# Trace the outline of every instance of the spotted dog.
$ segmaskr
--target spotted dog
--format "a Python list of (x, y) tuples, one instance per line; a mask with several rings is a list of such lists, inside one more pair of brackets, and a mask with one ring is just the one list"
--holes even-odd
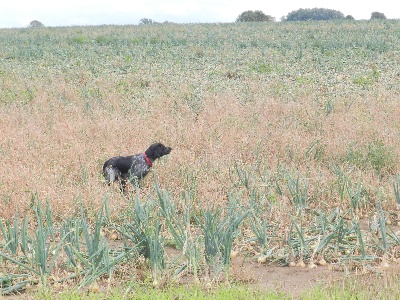
[(111, 184), (112, 182), (119, 181), (121, 185), (121, 190), (124, 191), (128, 181), (133, 180), (140, 180), (144, 178), (149, 172), (155, 160), (161, 157), (170, 153), (172, 149), (169, 147), (167, 147), (160, 143), (153, 144), (143, 153), (138, 154), (130, 156), (119, 156), (113, 157), (106, 161), (103, 166), (103, 174), (106, 180), (107, 184)]

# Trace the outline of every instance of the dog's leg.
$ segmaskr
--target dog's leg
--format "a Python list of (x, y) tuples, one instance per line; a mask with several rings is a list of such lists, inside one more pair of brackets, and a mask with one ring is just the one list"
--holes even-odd
[(119, 186), (120, 190), (121, 193), (124, 194), (125, 194), (127, 186), (127, 182), (125, 178), (120, 178), (118, 181)]

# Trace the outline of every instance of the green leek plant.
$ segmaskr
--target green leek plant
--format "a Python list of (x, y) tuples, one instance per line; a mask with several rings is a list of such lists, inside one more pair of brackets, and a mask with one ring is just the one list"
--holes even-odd
[[(7, 295), (13, 293), (15, 293), (21, 290), (31, 283), (31, 280), (27, 279), (29, 277), (29, 274), (8, 274), (6, 275), (0, 276), (0, 281), (1, 295)], [(19, 281), (22, 279), (26, 279), (26, 280)]]
[(296, 179), (293, 179), (288, 173), (286, 176), (288, 189), (293, 203), (295, 207), (298, 214), (299, 214), (307, 208), (307, 197), (308, 185), (306, 181), (303, 185), (300, 182), (299, 176), (298, 175)]
[[(231, 182), (232, 182), (235, 187), (244, 187), (248, 190), (252, 189), (251, 188), (251, 183), (253, 176), (253, 171), (255, 170), (246, 170), (246, 169), (239, 166), (237, 162), (235, 162), (233, 167), (235, 172), (231, 172), (229, 169), (229, 174)], [(237, 176), (233, 177), (231, 173), (233, 173)]]
[[(183, 267), (188, 269), (189, 270), (187, 271), (192, 273), (196, 282), (199, 282), (199, 272), (201, 271), (202, 267), (202, 241), (201, 237), (190, 237), (190, 238), (186, 240), (183, 251), (184, 254), (187, 259), (187, 263), (184, 264)], [(176, 275), (178, 275), (182, 272), (181, 268), (177, 270)]]
[(67, 257), (67, 266), (68, 270), (72, 265), (73, 269), (78, 267), (78, 263), (75, 256), (75, 251), (80, 252), (81, 250), (80, 244), (80, 239), (81, 227), (78, 220), (66, 219), (63, 223), (61, 229), (61, 235), (67, 235), (64, 246), (63, 247)]
[(139, 254), (144, 256), (149, 262), (153, 272), (153, 278), (155, 285), (158, 281), (159, 274), (164, 271), (165, 267), (164, 241), (161, 235), (161, 224), (159, 218), (159, 212), (152, 207), (151, 208), (149, 203), (143, 204), (140, 202), (139, 195), (138, 189), (136, 192), (136, 200), (132, 210), (130, 212), (130, 220), (124, 225), (117, 229), (122, 234), (125, 241), (125, 247), (128, 247), (127, 240), (132, 241)]
[(350, 206), (351, 204), (353, 218), (356, 217), (359, 211), (360, 201), (361, 203), (362, 190), (361, 185), (362, 184), (358, 183), (355, 190), (349, 185), (346, 186), (346, 187), (350, 201)]
[(239, 226), (250, 212), (248, 210), (244, 211), (240, 208), (237, 201), (231, 200), (226, 214), (224, 215), (220, 212), (222, 211), (220, 207), (207, 209), (201, 209), (201, 219), (196, 217), (197, 224), (200, 226), (204, 238), (205, 258), (208, 267), (208, 275), (210, 275), (211, 265), (213, 269), (216, 276), (224, 268), (222, 267), (228, 268), (230, 261), (230, 256), (234, 240), (235, 240), (239, 232)]
[(315, 232), (318, 236), (318, 243), (314, 250), (314, 254), (321, 253), (321, 259), (325, 262), (325, 253), (328, 249), (328, 247), (333, 240), (335, 239), (336, 235), (336, 231), (333, 225), (334, 220), (339, 216), (339, 209), (337, 208), (327, 217), (325, 214), (317, 212), (317, 215)]
[[(270, 210), (270, 206), (267, 206), (267, 210), (265, 213), (264, 211), (262, 203), (258, 194), (253, 190), (250, 196), (250, 207), (248, 221), (250, 225), (252, 231), (255, 236), (252, 240), (257, 240), (260, 247), (260, 251), (261, 255), (266, 255), (269, 240), (276, 236), (276, 232), (280, 224), (274, 225), (276, 226), (267, 224), (267, 219), (269, 215)], [(271, 255), (271, 251), (268, 251), (269, 255)]]
[[(27, 245), (31, 243), (31, 238), (29, 237), (27, 228), (28, 226), (28, 222), (25, 216), (20, 227), (19, 225), (18, 216), (15, 215), (13, 225), (7, 220), (4, 225), (1, 221), (0, 226), (5, 244), (0, 254), (1, 257), (17, 265), (29, 259), (27, 257), (29, 249)], [(22, 289), (32, 281), (30, 280), (26, 280), (20, 281), (20, 279), (26, 279), (30, 276), (28, 272), (23, 274), (7, 274), (0, 276), (0, 286), (2, 295), (6, 295), (18, 291)], [(21, 269), (26, 272), (30, 271), (23, 265)], [(19, 257), (19, 248), (21, 249), (23, 256)], [(8, 251), (8, 255), (4, 253)]]
[(338, 190), (339, 195), (342, 202), (344, 201), (346, 192), (346, 189), (350, 182), (350, 179), (349, 175), (345, 172), (345, 170), (338, 165), (332, 164), (331, 168), (333, 173), (336, 175), (337, 179), (336, 178), (336, 183)]
[[(35, 219), (37, 226), (33, 239), (28, 241), (26, 232), (27, 232), (25, 224), (23, 227), (23, 235), (25, 240), (21, 243), (25, 249), (24, 251), (26, 255), (23, 260), (19, 259), (11, 254), (9, 255), (0, 252), (0, 256), (18, 266), (23, 270), (32, 273), (40, 278), (42, 284), (46, 285), (46, 279), (51, 273), (58, 257), (63, 244), (69, 233), (61, 237), (59, 242), (54, 244), (49, 239), (51, 235), (49, 231), (53, 228), (44, 225), (44, 220), (49, 217), (50, 211), (49, 209), (46, 213), (46, 217), (43, 212), (39, 201), (36, 207), (34, 207)], [(30, 249), (29, 243), (32, 245)]]
[(13, 224), (8, 220), (3, 221), (5, 222), (0, 222), (0, 228), (5, 244), (2, 251), (7, 250), (11, 255), (16, 256), (18, 255), (18, 248), (20, 247), (24, 255), (26, 252), (28, 238), (27, 225), (27, 220), (25, 216), (20, 227), (19, 222), (19, 217), (15, 215)]
[(400, 205), (400, 174), (398, 174), (394, 183), (393, 184), (393, 188), (396, 202), (399, 207)]
[(378, 224), (378, 236), (375, 238), (373, 238), (377, 247), (382, 251), (382, 266), (386, 267), (388, 266), (387, 259), (387, 255), (389, 247), (389, 242), (386, 227), (387, 214), (384, 210), (383, 212), (382, 204), (382, 200), (380, 198), (377, 202), (377, 220), (376, 220)]
[[(44, 216), (43, 212), (41, 208), (40, 202), (39, 201), (35, 209), (35, 213), (37, 225), (37, 229), (35, 233), (35, 239), (33, 243), (34, 250), (33, 253), (33, 263), (37, 268), (37, 272), (41, 277), (42, 283), (46, 283), (46, 277), (50, 275), (60, 251), (62, 245), (66, 236), (62, 237), (59, 243), (55, 245), (55, 248), (51, 247), (51, 242), (49, 239), (52, 235), (54, 236), (51, 232), (53, 228), (51, 222), (44, 224)], [(45, 214), (46, 220), (51, 214), (48, 205)], [(47, 263), (52, 255), (52, 258), (49, 265)]]
[[(126, 251), (115, 251), (111, 252), (108, 247), (107, 241), (102, 233), (102, 229), (104, 220), (104, 208), (102, 208), (95, 220), (93, 232), (90, 230), (90, 226), (87, 222), (86, 217), (81, 209), (80, 225), (83, 236), (85, 253), (79, 245), (70, 248), (74, 253), (76, 258), (69, 258), (71, 262), (78, 259), (84, 266), (84, 270), (81, 272), (84, 276), (79, 285), (79, 289), (93, 282), (102, 275), (107, 274), (110, 278), (114, 268), (117, 264), (123, 261), (133, 249)], [(76, 228), (73, 232), (77, 232)]]
[(186, 257), (187, 261), (183, 265), (179, 267), (175, 273), (178, 277), (185, 269), (194, 274), (196, 280), (198, 280), (201, 259), (200, 250), (201, 252), (200, 239), (197, 237), (193, 237), (190, 228), (190, 220), (192, 211), (193, 191), (189, 189), (186, 193), (182, 191), (182, 197), (184, 208), (182, 214), (179, 214), (177, 205), (171, 202), (170, 198), (165, 191), (161, 191), (156, 180), (155, 184), (160, 210), (159, 210), (165, 221), (167, 226), (173, 237), (177, 249), (181, 250), (183, 255)]
[[(305, 266), (304, 262), (304, 258), (309, 252), (309, 244), (317, 237), (307, 239), (302, 224), (302, 220), (300, 220), (300, 227), (292, 215), (290, 215), (291, 219), (291, 224), (288, 239), (288, 244), (292, 251), (294, 257), (298, 256), (299, 257), (297, 265), (303, 267)], [(295, 234), (292, 233), (294, 228)]]
[(192, 193), (189, 191), (186, 196), (183, 192), (182, 197), (185, 203), (185, 208), (182, 216), (179, 215), (177, 205), (172, 203), (166, 191), (160, 190), (157, 180), (155, 183), (156, 192), (158, 197), (158, 201), (160, 209), (160, 213), (163, 217), (174, 239), (176, 246), (179, 250), (182, 250), (190, 233), (190, 217), (191, 211)]

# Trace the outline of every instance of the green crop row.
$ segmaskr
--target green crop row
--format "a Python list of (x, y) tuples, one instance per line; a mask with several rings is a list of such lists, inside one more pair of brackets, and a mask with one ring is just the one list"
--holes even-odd
[[(217, 279), (224, 275), (229, 276), (230, 262), (239, 252), (261, 263), (278, 263), (283, 266), (296, 266), (315, 268), (317, 263), (348, 266), (350, 262), (361, 268), (373, 267), (377, 260), (387, 267), (389, 259), (393, 258), (390, 250), (400, 244), (400, 238), (389, 225), (389, 214), (383, 210), (379, 199), (376, 204), (376, 208), (369, 219), (368, 226), (363, 228), (357, 213), (362, 197), (361, 185), (353, 186), (345, 185), (351, 199), (351, 207), (344, 211), (337, 208), (329, 213), (310, 208), (306, 182), (287, 173), (285, 177), (291, 201), (286, 208), (289, 220), (278, 220), (272, 214), (280, 205), (266, 200), (264, 195), (249, 185), (245, 186), (248, 193), (230, 193), (228, 203), (224, 206), (211, 204), (200, 207), (194, 205), (191, 191), (184, 192), (181, 199), (172, 199), (168, 192), (160, 189), (156, 181), (154, 188), (155, 195), (148, 195), (146, 200), (140, 199), (138, 190), (132, 195), (130, 208), (124, 212), (124, 222), (115, 223), (111, 221), (107, 198), (94, 220), (89, 221), (82, 205), (76, 212), (77, 217), (67, 218), (55, 224), (51, 206), (47, 204), (44, 211), (36, 195), (32, 195), (32, 219), (15, 217), (11, 220), (4, 220), (0, 223), (1, 237), (0, 244), (2, 267), (1, 285), (3, 294), (11, 293), (33, 284), (49, 285), (74, 280), (79, 289), (105, 276), (110, 278), (118, 265), (143, 259), (151, 272), (152, 283), (157, 286), (166, 273), (176, 278), (186, 275), (197, 281), (201, 278)], [(396, 200), (400, 205), (400, 176), (392, 185)], [(166, 243), (179, 251), (174, 257), (167, 259), (165, 251)], [(239, 184), (243, 184), (244, 171), (235, 166)], [(55, 274), (69, 274), (61, 279)], [(120, 243), (109, 245), (119, 237)], [(107, 236), (105, 232), (115, 232)]]

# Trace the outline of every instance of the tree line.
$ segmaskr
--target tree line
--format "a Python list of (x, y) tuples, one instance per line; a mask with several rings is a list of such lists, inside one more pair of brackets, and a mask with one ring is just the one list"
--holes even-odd
[[(354, 20), (354, 18), (350, 15), (345, 16), (342, 12), (335, 10), (331, 9), (319, 8), (313, 8), (311, 9), (300, 9), (290, 12), (288, 15), (281, 18), (282, 21), (302, 21), (325, 20), (341, 20), (345, 19), (350, 20)], [(249, 10), (241, 13), (236, 19), (236, 23), (243, 22), (271, 22), (275, 21), (275, 18), (271, 16), (266, 14), (260, 10)], [(152, 19), (147, 18), (140, 19), (140, 25), (145, 25), (160, 24)], [(372, 12), (371, 15), (370, 20), (379, 19), (387, 19), (383, 13), (377, 12)], [(34, 20), (30, 22), (29, 27), (42, 27), (45, 25), (38, 20)], [(165, 21), (164, 24), (168, 24), (172, 22)]]
[[(310, 9), (300, 9), (290, 12), (288, 15), (281, 18), (282, 21), (301, 21), (336, 20), (354, 20), (354, 17), (350, 15), (345, 16), (342, 12), (335, 10), (331, 9), (319, 8), (314, 8)], [(236, 22), (246, 22), (275, 21), (275, 18), (268, 15), (259, 10), (254, 11), (250, 10), (243, 12), (237, 17)], [(372, 12), (370, 18), (371, 20), (378, 19), (386, 19), (386, 17), (383, 13), (377, 12)]]

